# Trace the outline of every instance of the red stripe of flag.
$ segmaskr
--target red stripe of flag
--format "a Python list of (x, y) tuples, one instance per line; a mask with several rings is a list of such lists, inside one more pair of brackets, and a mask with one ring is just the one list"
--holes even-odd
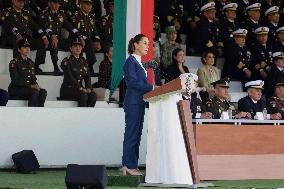
[[(149, 40), (149, 50), (147, 55), (142, 57), (142, 62), (145, 61), (151, 60), (154, 58), (153, 47), (153, 24), (154, 6), (154, 1), (152, 0), (141, 0), (141, 33), (147, 36)], [(152, 69), (147, 69), (148, 78), (148, 82), (151, 84), (154, 84), (154, 73)]]

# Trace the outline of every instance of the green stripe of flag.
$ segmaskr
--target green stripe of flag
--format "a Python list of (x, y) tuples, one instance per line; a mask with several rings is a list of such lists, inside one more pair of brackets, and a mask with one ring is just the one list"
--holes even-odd
[(127, 5), (127, 0), (114, 0), (114, 6), (115, 12), (114, 16), (113, 41), (114, 46), (112, 68), (112, 73), (110, 91), (110, 96), (111, 96), (118, 86), (123, 77), (123, 66), (125, 62), (126, 56), (126, 25)]

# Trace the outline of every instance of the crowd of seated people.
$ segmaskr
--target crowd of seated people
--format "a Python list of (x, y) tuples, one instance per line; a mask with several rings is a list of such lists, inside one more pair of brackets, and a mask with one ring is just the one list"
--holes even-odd
[[(176, 78), (183, 73), (188, 73), (189, 69), (185, 65), (185, 55), (200, 55), (202, 67), (197, 70), (202, 108), (196, 108), (207, 112), (205, 117), (217, 118), (221, 116), (216, 112), (217, 108), (211, 107), (225, 105), (232, 108), (230, 103), (224, 101), (221, 96), (227, 93), (218, 82), (224, 82), (224, 78), (230, 78), (242, 82), (244, 90), (248, 90), (248, 83), (252, 81), (263, 80), (265, 84), (263, 93), (269, 102), (272, 95), (278, 94), (282, 86), (277, 79), (283, 77), (284, 65), (282, 55), (284, 51), (284, 35), (283, 2), (272, 0), (217, 0), (213, 1), (207, 0), (174, 1), (168, 0), (155, 0), (154, 33), (154, 55), (157, 65), (150, 64), (156, 69), (155, 74), (156, 83), (162, 86), (161, 78), (168, 82)], [(59, 0), (48, 0), (44, 1), (30, 0), (13, 0), (9, 1), (0, 1), (2, 33), (0, 42), (2, 47), (13, 48), (14, 61), (21, 57), (19, 42), (28, 40), (31, 49), (37, 49), (37, 55), (31, 71), (35, 75), (42, 72), (39, 66), (45, 62), (46, 50), (50, 51), (55, 75), (60, 74), (58, 59), (58, 50), (69, 51), (76, 47), (86, 54), (86, 59), (78, 60), (77, 56), (65, 58), (65, 62), (61, 62), (64, 78), (59, 97), (78, 101), (80, 106), (94, 106), (97, 101), (92, 87), (110, 88), (112, 61), (112, 44), (114, 5), (112, 0), (105, 1), (106, 15), (102, 16), (100, 0), (63, 1)], [(100, 65), (98, 83), (92, 86), (90, 82), (90, 77), (97, 70), (93, 70), (93, 66), (96, 61), (95, 53), (104, 52), (105, 58)], [(34, 93), (30, 92), (28, 97), (23, 95), (21, 99), (29, 99), (29, 106), (43, 106), (47, 94), (42, 95), (42, 100), (30, 100)], [(249, 111), (233, 113), (236, 118), (252, 118), (256, 115)], [(216, 66), (216, 60), (221, 56), (225, 59), (224, 68), (220, 71)], [(34, 87), (32, 91), (42, 91), (33, 74), (30, 86)], [(182, 38), (181, 34), (186, 34), (186, 51), (181, 49)], [(10, 96), (15, 97), (20, 96), (15, 89), (9, 88)], [(165, 32), (168, 40), (161, 45), (161, 32)], [(11, 78), (15, 80), (12, 72), (14, 63), (10, 63), (10, 70)], [(61, 36), (62, 28), (69, 32), (68, 36)], [(77, 73), (71, 69), (75, 66), (82, 66)], [(0, 91), (1, 95), (8, 97), (8, 93)], [(271, 119), (280, 117), (272, 114)], [(69, 64), (67, 60), (75, 60)], [(265, 107), (270, 111), (274, 108)], [(81, 85), (84, 79), (85, 86)], [(70, 90), (76, 90), (76, 94)], [(81, 74), (80, 70), (85, 73)], [(67, 82), (68, 78), (71, 82)]]
[[(112, 34), (114, 7), (114, 3), (113, 0), (106, 0), (104, 6), (106, 10), (106, 15), (102, 16), (102, 6), (100, 0), (84, 0), (76, 1), (72, 0), (68, 1), (58, 0), (45, 0), (41, 1), (33, 0), (4, 0), (0, 2), (0, 22), (2, 29), (0, 41), (1, 47), (8, 48), (13, 48), (13, 58), (17, 57), (18, 53), (17, 48), (17, 41), (24, 39), (28, 39), (31, 44), (32, 50), (37, 50), (35, 62), (35, 72), (38, 74), (42, 73), (40, 65), (45, 63), (46, 50), (50, 51), (51, 58), (54, 68), (54, 75), (60, 74), (60, 70), (58, 64), (58, 51), (62, 50), (69, 51), (69, 45), (75, 38), (79, 38), (84, 47), (82, 52), (85, 52), (90, 72), (94, 74), (93, 66), (96, 61), (95, 53), (100, 52), (108, 45), (112, 45)], [(64, 35), (62, 33), (64, 30), (69, 32)]]

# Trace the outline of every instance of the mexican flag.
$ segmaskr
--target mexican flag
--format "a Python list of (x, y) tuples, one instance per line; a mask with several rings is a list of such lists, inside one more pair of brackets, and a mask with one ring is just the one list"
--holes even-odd
[[(142, 58), (142, 62), (148, 60), (153, 59), (153, 24), (154, 4), (154, 0), (114, 0), (114, 8), (115, 12), (114, 16), (113, 35), (113, 40), (114, 48), (113, 55), (111, 84), (110, 91), (110, 96), (118, 86), (123, 77), (123, 66), (127, 57), (129, 56), (127, 51), (128, 45), (129, 40), (136, 35), (141, 33), (147, 36), (150, 42), (148, 54)], [(153, 70), (148, 70), (148, 78), (149, 84), (153, 82)]]

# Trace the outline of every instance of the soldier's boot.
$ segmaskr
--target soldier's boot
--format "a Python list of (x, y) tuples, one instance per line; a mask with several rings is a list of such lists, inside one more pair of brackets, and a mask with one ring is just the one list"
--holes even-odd
[(62, 74), (62, 73), (59, 68), (57, 64), (58, 60), (58, 50), (57, 48), (55, 49), (50, 49), (50, 53), (54, 69), (53, 73), (56, 75), (58, 75)]
[(39, 68), (39, 65), (35, 65), (35, 73), (38, 74), (42, 74), (42, 72), (43, 72), (41, 68)]

